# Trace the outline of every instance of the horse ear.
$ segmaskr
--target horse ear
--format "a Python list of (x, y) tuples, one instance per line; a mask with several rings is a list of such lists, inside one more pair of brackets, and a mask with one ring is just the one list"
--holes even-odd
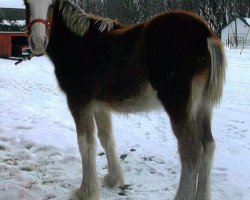
[(49, 8), (48, 10), (47, 17), (47, 21), (49, 25), (49, 28), (47, 30), (47, 34), (49, 37), (50, 31), (50, 29), (53, 18), (53, 15), (54, 9), (56, 5), (54, 3), (56, 1), (53, 1), (53, 3)]
[(52, 4), (55, 6), (58, 6), (60, 4), (60, 0), (52, 0)]
[(115, 21), (114, 19), (114, 29), (118, 29), (123, 27), (124, 25), (121, 24), (118, 20), (117, 18)]
[(53, 15), (53, 13), (55, 5), (54, 4), (50, 6), (48, 10), (47, 16), (47, 20), (50, 24), (51, 23)]
[(26, 20), (26, 26), (29, 24), (30, 20), (30, 13), (31, 15), (30, 9), (30, 5), (26, 2), (28, 1), (24, 0), (24, 4), (26, 9), (25, 8)]

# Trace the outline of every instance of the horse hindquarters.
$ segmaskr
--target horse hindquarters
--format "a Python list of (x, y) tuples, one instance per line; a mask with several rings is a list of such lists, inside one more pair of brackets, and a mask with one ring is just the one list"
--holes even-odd
[(210, 185), (209, 180), (214, 148), (214, 142), (211, 131), (211, 114), (214, 104), (218, 102), (221, 96), (225, 70), (225, 65), (223, 51), (220, 41), (213, 34), (202, 21), (191, 15), (173, 13), (168, 19), (167, 15), (159, 17), (149, 23), (145, 34), (147, 65), (149, 73), (149, 79), (151, 84), (158, 91), (158, 97), (169, 115), (174, 134), (177, 138), (181, 164), (181, 175), (178, 189), (175, 200), (210, 200)]
[[(173, 131), (177, 139), (181, 165), (181, 176), (177, 193), (175, 200), (209, 200), (210, 193), (209, 188), (209, 180), (214, 148), (214, 143), (211, 131), (211, 105), (203, 95), (206, 89), (207, 75), (206, 71), (200, 75), (195, 75), (190, 82), (185, 82), (182, 87), (171, 85), (179, 89), (177, 91), (183, 95), (179, 95), (172, 93), (169, 95), (177, 95), (178, 100), (174, 101), (169, 101), (165, 92), (158, 91), (159, 98), (162, 102), (170, 118)], [(174, 99), (173, 97), (169, 99)]]

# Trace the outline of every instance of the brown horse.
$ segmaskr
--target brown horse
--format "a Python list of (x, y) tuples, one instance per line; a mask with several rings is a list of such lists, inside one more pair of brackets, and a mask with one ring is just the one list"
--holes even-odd
[(162, 106), (169, 115), (174, 134), (177, 138), (181, 164), (181, 176), (175, 200), (210, 200), (210, 173), (214, 150), (215, 146), (211, 131), (211, 118), (212, 108), (221, 99), (225, 70), (225, 63), (223, 47), (220, 41), (201, 18), (191, 13), (181, 11), (167, 12), (157, 16), (148, 21), (132, 26), (124, 26), (113, 20), (99, 17), (88, 14), (66, 0), (24, 0), (27, 16), (27, 32), (30, 45), (34, 55), (47, 54), (55, 66), (55, 73), (61, 88), (67, 97), (68, 105), (76, 124), (79, 148), (82, 159), (82, 169), (83, 177), (81, 187), (74, 194), (77, 199), (90, 200), (99, 200), (99, 189), (96, 168), (96, 156), (94, 130), (95, 122), (97, 126), (99, 139), (106, 153), (108, 164), (108, 173), (103, 180), (104, 185), (110, 187), (125, 184), (116, 155), (112, 132), (110, 111), (115, 111), (124, 113), (146, 111)]

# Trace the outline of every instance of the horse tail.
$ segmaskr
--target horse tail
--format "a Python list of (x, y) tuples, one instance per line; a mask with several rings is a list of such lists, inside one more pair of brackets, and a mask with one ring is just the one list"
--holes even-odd
[(208, 78), (206, 90), (207, 90), (206, 94), (207, 94), (206, 98), (207, 98), (209, 102), (213, 105), (219, 103), (222, 96), (223, 89), (223, 85), (225, 80), (225, 74), (226, 62), (224, 53), (224, 49), (223, 45), (220, 40), (217, 37), (213, 36), (207, 39), (209, 54), (210, 52), (210, 62)]

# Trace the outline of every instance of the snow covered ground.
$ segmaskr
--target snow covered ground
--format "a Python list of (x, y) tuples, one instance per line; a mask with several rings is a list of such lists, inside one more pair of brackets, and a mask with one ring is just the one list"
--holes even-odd
[[(0, 200), (46, 200), (50, 199), (63, 200), (69, 199), (70, 192), (79, 186), (81, 179), (81, 164), (76, 139), (76, 135), (73, 120), (67, 108), (65, 98), (59, 89), (53, 73), (53, 67), (45, 56), (27, 61), (15, 66), (14, 61), (0, 59)], [(169, 123), (169, 119), (163, 111), (149, 113), (133, 114), (125, 116), (114, 114), (113, 119), (114, 132), (117, 143), (117, 151), (124, 174), (128, 186), (124, 189), (113, 189), (101, 188), (101, 200), (168, 200), (173, 199), (177, 189), (180, 172), (180, 167), (175, 138), (172, 133)], [(212, 200), (250, 200), (250, 186), (250, 71), (250, 50), (245, 50), (241, 56), (237, 50), (226, 50), (228, 61), (227, 80), (221, 105), (214, 110), (213, 131), (217, 146), (212, 173)], [(98, 142), (98, 153), (97, 160), (99, 177), (103, 177), (107, 171), (106, 159)]]

